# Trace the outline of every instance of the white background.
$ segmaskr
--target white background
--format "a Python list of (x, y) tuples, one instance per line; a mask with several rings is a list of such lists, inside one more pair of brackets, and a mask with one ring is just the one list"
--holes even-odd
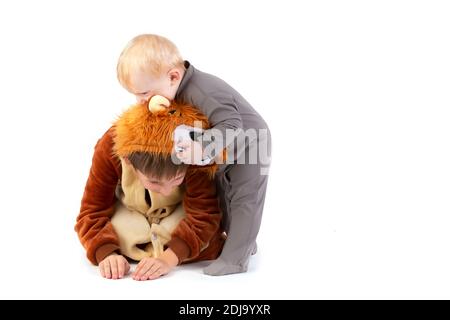
[[(225, 1), (22, 1), (0, 1), (0, 193), (1, 197), (0, 246), (0, 298), (40, 298), (253, 299), (449, 299), (450, 191), (450, 7), (447, 1)], [(131, 38), (142, 33), (157, 33), (167, 37), (177, 44), (183, 56), (200, 69), (223, 78), (244, 95), (269, 123), (274, 139), (273, 161), (263, 223), (258, 240), (259, 252), (251, 261), (248, 273), (223, 277), (210, 277), (202, 274), (202, 264), (180, 267), (168, 276), (154, 282), (136, 282), (129, 278), (117, 281), (103, 280), (89, 263), (73, 229), (91, 160), (94, 144), (121, 111), (135, 101), (116, 81), (115, 66), (120, 52)]]

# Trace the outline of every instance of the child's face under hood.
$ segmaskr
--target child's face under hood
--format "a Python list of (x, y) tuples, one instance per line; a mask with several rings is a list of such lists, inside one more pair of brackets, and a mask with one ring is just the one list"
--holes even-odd
[(165, 196), (169, 196), (174, 190), (178, 186), (183, 183), (186, 172), (185, 170), (178, 172), (175, 177), (171, 178), (157, 178), (150, 175), (146, 175), (139, 170), (135, 170), (136, 175), (144, 187), (145, 188), (153, 192), (159, 193)]

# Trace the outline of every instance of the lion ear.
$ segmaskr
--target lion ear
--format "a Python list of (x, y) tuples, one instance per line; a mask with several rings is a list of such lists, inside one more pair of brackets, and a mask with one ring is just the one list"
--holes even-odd
[(162, 96), (158, 95), (154, 95), (150, 100), (148, 106), (149, 110), (153, 113), (157, 113), (164, 110), (170, 106), (170, 101), (166, 98)]

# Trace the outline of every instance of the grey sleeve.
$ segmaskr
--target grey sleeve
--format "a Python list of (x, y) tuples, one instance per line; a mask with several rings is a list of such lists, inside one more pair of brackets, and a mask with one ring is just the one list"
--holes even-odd
[[(212, 158), (216, 156), (221, 150), (229, 146), (233, 141), (231, 137), (237, 135), (242, 131), (243, 125), (242, 119), (235, 102), (231, 94), (223, 94), (215, 97), (205, 97), (200, 101), (193, 101), (193, 104), (201, 110), (207, 117), (210, 123), (211, 129), (205, 131), (202, 136), (201, 142), (206, 155)], [(228, 133), (228, 138), (226, 138)]]

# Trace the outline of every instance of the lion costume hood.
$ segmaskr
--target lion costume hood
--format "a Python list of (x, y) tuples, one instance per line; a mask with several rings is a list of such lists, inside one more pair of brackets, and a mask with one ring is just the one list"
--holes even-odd
[[(114, 154), (120, 158), (124, 158), (134, 152), (146, 152), (164, 156), (171, 155), (174, 151), (174, 132), (177, 127), (182, 125), (199, 128), (199, 123), (202, 129), (206, 129), (210, 128), (207, 117), (195, 108), (186, 104), (171, 103), (165, 98), (161, 96), (153, 96), (147, 105), (138, 104), (131, 107), (122, 114), (114, 124)], [(208, 171), (212, 179), (217, 168), (217, 165), (213, 163), (205, 166), (193, 166), (195, 169)]]

